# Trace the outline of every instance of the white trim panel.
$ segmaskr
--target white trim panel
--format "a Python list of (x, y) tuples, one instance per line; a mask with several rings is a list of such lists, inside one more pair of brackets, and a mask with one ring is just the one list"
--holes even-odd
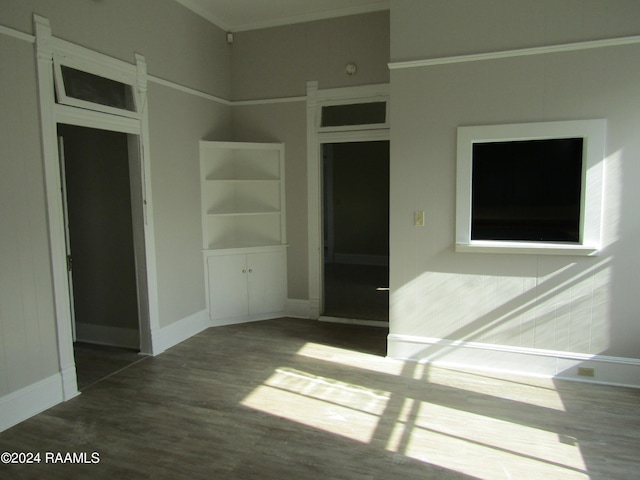
[(230, 101), (186, 86), (167, 80), (163, 79), (159, 77), (148, 74), (147, 77), (148, 81), (189, 94), (225, 105), (230, 105), (233, 103)]
[(239, 324), (244, 323), (249, 323), (257, 321), (269, 320), (273, 319), (282, 318), (287, 316), (287, 311), (282, 311), (280, 312), (273, 312), (261, 314), (257, 314), (245, 316), (233, 317), (217, 319), (213, 321), (212, 326), (216, 327)]
[(0, 25), (0, 34), (6, 35), (30, 43), (35, 43), (35, 36), (28, 34), (22, 32), (9, 27), (3, 26), (5, 25)]
[(152, 331), (153, 356), (157, 355), (191, 337), (214, 325), (210, 320), (207, 310), (203, 310), (192, 315), (172, 323), (169, 325)]
[(271, 104), (288, 103), (305, 102), (307, 97), (305, 96), (297, 96), (293, 97), (284, 97), (264, 99), (244, 100), (232, 101), (228, 102), (233, 106), (243, 106), (264, 105)]
[(389, 321), (382, 321), (362, 319), (353, 318), (337, 317), (321, 315), (318, 319), (318, 321), (329, 323), (345, 324), (376, 327), (388, 329), (389, 325)]
[[(640, 388), (640, 359), (520, 347), (426, 337), (395, 334), (388, 334), (388, 358), (459, 368), (492, 371), (544, 377)], [(594, 368), (594, 377), (578, 376), (578, 367)]]
[(309, 314), (310, 310), (309, 301), (301, 299), (287, 299), (285, 304), (286, 316), (288, 317), (306, 319), (310, 318)]
[(620, 46), (640, 43), (640, 35), (634, 36), (600, 40), (554, 45), (502, 51), (426, 59), (407, 61), (392, 62), (388, 64), (389, 70), (402, 69), (459, 63), (507, 58), (513, 57), (546, 54), (582, 50)]
[(63, 401), (64, 397), (62, 386), (62, 377), (59, 372), (51, 376), (0, 398), (0, 411), (2, 414), (0, 417), (0, 432), (5, 430)]
[(83, 109), (61, 104), (55, 104), (53, 107), (55, 122), (65, 124), (110, 131), (136, 135), (141, 135), (140, 120), (91, 110)]
[(89, 343), (127, 348), (138, 350), (140, 347), (139, 334), (137, 329), (123, 328), (108, 326), (83, 323), (76, 323), (76, 341)]

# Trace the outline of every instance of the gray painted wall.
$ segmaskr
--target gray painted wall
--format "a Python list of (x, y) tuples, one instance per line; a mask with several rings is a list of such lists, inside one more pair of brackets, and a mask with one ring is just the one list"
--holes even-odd
[[(384, 83), (389, 83), (389, 11), (374, 13), (238, 33), (232, 48), (232, 94), (234, 100), (292, 97), (306, 95), (306, 82), (318, 80), (320, 89)], [(294, 299), (308, 299), (308, 254), (306, 104), (304, 100), (299, 102), (261, 105), (237, 106), (233, 108), (234, 140), (243, 141), (285, 142), (288, 261), (288, 297)], [(358, 65), (358, 73), (353, 76), (346, 75), (344, 68), (350, 61)]]
[[(0, 60), (4, 67), (0, 76), (0, 153), (0, 216), (2, 227), (0, 245), (0, 397), (53, 375), (58, 371), (57, 348), (46, 213), (35, 68), (34, 45), (0, 33)], [(70, 0), (64, 2), (1, 0), (0, 5), (0, 24), (33, 35), (32, 13), (49, 18), (54, 36), (129, 62), (139, 53), (146, 57), (149, 74), (221, 97), (230, 96), (230, 51), (222, 31), (172, 0), (156, 0), (93, 2)], [(208, 137), (221, 140), (231, 140), (231, 108), (209, 100), (150, 83), (149, 96), (151, 179), (154, 203), (160, 325), (165, 326), (205, 309), (204, 285), (201, 249), (198, 140)]]
[[(389, 75), (387, 64), (389, 60), (389, 11), (378, 12), (237, 33), (232, 47), (232, 100), (261, 99), (306, 95), (306, 81), (318, 81), (320, 89), (358, 85), (388, 83)], [(358, 74), (351, 76), (345, 75), (345, 65), (354, 61), (358, 67)]]
[[(638, 198), (634, 193), (640, 181), (640, 62), (640, 45), (636, 45), (397, 70), (392, 70), (391, 201), (391, 333), (492, 343), (502, 345), (640, 358), (638, 313), (640, 304), (635, 285), (640, 262), (635, 243), (640, 227)], [(599, 257), (546, 256), (454, 253), (455, 204), (456, 130), (457, 126), (580, 119), (607, 118), (603, 246)], [(484, 2), (404, 0), (392, 3), (392, 61), (455, 55), (640, 34), (640, 3), (625, 0), (580, 2), (564, 1), (493, 0)], [(425, 210), (426, 228), (412, 227), (411, 220), (413, 210)]]
[(0, 34), (0, 61), (11, 68), (3, 68), (0, 80), (0, 191), (0, 397), (52, 375), (58, 371), (58, 358), (49, 252), (47, 220), (45, 211), (44, 178), (41, 154), (35, 64), (32, 45)]
[(203, 257), (201, 252), (202, 244), (199, 155), (199, 140), (231, 140), (231, 108), (162, 86), (151, 84), (149, 90), (150, 130), (155, 231), (160, 317), (160, 325), (165, 326), (205, 309)]

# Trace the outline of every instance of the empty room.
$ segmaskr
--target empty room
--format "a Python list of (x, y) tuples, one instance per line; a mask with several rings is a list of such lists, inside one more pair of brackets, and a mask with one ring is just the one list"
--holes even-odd
[(0, 219), (0, 478), (405, 479), (633, 479), (640, 465), (640, 294), (636, 279), (640, 261), (634, 243), (640, 232), (637, 187), (640, 182), (640, 4), (635, 0), (60, 0), (0, 0)]

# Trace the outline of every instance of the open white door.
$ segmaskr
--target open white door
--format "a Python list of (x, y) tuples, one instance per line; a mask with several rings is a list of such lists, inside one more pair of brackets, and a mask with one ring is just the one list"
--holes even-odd
[(67, 271), (69, 287), (70, 315), (73, 341), (76, 342), (76, 333), (74, 299), (72, 263), (72, 257), (70, 244), (69, 223), (67, 196), (65, 159), (64, 146), (64, 139), (62, 136), (58, 136), (58, 149), (60, 164), (61, 181), (64, 224), (65, 239), (67, 260)]

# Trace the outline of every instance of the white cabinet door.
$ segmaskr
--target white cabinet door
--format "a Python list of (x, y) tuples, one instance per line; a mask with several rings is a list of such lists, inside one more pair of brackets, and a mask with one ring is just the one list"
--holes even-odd
[(247, 255), (249, 289), (249, 310), (250, 314), (259, 314), (277, 312), (281, 312), (285, 310), (286, 286), (285, 277), (286, 273), (284, 251), (275, 251), (273, 252), (252, 253)]
[(272, 251), (209, 256), (207, 260), (209, 291), (210, 319), (215, 320), (243, 317), (261, 316), (266, 314), (283, 312), (285, 308), (286, 294), (286, 260), (284, 248)]
[(208, 268), (210, 315), (211, 320), (244, 316), (249, 315), (246, 255), (218, 255), (208, 257)]

